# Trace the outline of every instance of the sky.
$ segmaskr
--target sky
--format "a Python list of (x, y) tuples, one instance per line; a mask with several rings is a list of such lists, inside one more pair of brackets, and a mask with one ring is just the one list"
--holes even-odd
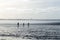
[(60, 0), (0, 0), (0, 19), (60, 19)]

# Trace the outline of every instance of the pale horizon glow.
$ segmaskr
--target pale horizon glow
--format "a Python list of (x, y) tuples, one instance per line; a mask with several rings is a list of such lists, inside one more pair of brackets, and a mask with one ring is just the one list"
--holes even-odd
[(0, 0), (0, 19), (60, 19), (60, 0)]
[(22, 1), (28, 2), (30, 0), (24, 0)]

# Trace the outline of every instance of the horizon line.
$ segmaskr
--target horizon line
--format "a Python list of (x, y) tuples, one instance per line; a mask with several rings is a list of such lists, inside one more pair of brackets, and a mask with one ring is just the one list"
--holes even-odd
[[(5, 19), (0, 19), (0, 20), (4, 20)], [(9, 20), (9, 19), (8, 18), (8, 20)], [(20, 19), (19, 18), (19, 20), (20, 20)]]
[(41, 21), (60, 21), (60, 19), (0, 19), (1, 20), (30, 20)]

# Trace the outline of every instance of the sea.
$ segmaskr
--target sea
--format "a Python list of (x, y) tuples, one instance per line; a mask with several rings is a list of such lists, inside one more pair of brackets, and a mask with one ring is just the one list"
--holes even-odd
[[(15, 19), (15, 20), (10, 19), (12, 20), (0, 20), (0, 40), (60, 40), (60, 20), (40, 20), (38, 19), (36, 20), (37, 19), (31, 20), (24, 19), (23, 21), (23, 19), (19, 20)], [(16, 24), (19, 23), (19, 25)]]

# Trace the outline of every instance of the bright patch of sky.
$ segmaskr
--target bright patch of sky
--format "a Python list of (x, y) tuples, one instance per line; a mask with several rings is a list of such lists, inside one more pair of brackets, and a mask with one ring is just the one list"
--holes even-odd
[(30, 18), (35, 19), (60, 19), (60, 0), (0, 0), (0, 18), (6, 19), (10, 19), (8, 18), (12, 19), (14, 18), (17, 19), (15, 18), (24, 19), (22, 18), (27, 19), (32, 19)]

